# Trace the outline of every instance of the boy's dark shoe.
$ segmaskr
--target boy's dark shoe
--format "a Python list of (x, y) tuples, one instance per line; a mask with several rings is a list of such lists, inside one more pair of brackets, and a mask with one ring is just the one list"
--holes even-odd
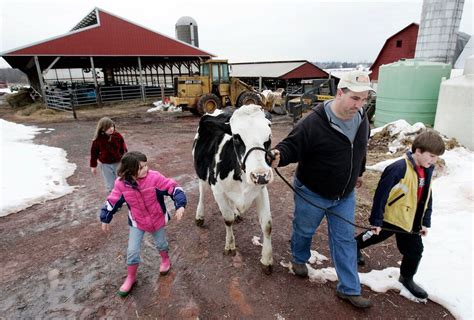
[(401, 275), (400, 274), (399, 281), (399, 282), (403, 284), (404, 287), (408, 289), (414, 296), (420, 299), (425, 299), (429, 296), (428, 295), (426, 291), (420, 287), (414, 282), (412, 277), (406, 278)]
[(308, 271), (307, 267), (305, 263), (301, 264), (298, 264), (294, 262), (292, 262), (292, 268), (295, 274), (300, 277), (305, 278), (309, 277), (308, 276)]
[(362, 254), (361, 250), (357, 248), (357, 263), (360, 267), (361, 266), (365, 265), (365, 259)]
[(340, 299), (345, 300), (349, 302), (354, 306), (358, 308), (368, 308), (372, 306), (372, 302), (367, 298), (365, 298), (360, 295), (347, 295), (341, 292), (337, 291), (337, 295)]

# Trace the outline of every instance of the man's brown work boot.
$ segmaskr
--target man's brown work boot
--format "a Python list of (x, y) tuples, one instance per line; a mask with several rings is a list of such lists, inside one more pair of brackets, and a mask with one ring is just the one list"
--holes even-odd
[(345, 300), (349, 302), (354, 306), (358, 308), (368, 308), (372, 306), (372, 302), (367, 298), (365, 298), (360, 295), (347, 295), (341, 292), (337, 291), (337, 295), (340, 299)]
[(303, 278), (307, 278), (308, 276), (308, 271), (307, 267), (305, 263), (301, 264), (300, 264), (293, 262), (292, 263), (292, 268), (295, 274), (296, 275)]

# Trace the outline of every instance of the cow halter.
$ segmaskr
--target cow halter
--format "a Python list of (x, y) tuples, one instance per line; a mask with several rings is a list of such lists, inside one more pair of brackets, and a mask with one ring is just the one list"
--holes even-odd
[(259, 150), (265, 152), (265, 154), (271, 158), (272, 159), (274, 158), (273, 154), (268, 150), (264, 148), (260, 147), (254, 147), (250, 148), (244, 156), (242, 162), (240, 159), (234, 144), (233, 145), (234, 151), (236, 155), (237, 159), (238, 162), (242, 171), (245, 172), (246, 166), (246, 161), (249, 155), (252, 151)]

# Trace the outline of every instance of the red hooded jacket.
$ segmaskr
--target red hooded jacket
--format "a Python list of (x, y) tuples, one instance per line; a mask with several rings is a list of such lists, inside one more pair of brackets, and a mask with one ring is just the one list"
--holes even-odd
[(98, 159), (101, 163), (110, 164), (119, 162), (123, 155), (127, 152), (127, 148), (124, 140), (121, 134), (116, 131), (112, 135), (102, 134), (95, 140), (93, 142), (91, 148), (90, 167), (96, 168)]

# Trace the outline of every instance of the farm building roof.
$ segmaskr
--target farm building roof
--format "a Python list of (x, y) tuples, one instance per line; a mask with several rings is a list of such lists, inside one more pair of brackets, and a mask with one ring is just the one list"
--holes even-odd
[(231, 76), (243, 78), (247, 77), (278, 78), (285, 79), (302, 78), (300, 79), (309, 78), (320, 78), (329, 76), (329, 74), (308, 61), (304, 60), (300, 60), (296, 61), (279, 61), (257, 62), (235, 63), (231, 63)]
[(69, 32), (59, 36), (5, 52), (0, 54), (8, 61), (8, 57), (19, 56), (144, 56), (187, 57), (191, 56), (196, 57), (209, 58), (214, 55), (188, 44), (134, 23), (98, 8), (95, 8)]

